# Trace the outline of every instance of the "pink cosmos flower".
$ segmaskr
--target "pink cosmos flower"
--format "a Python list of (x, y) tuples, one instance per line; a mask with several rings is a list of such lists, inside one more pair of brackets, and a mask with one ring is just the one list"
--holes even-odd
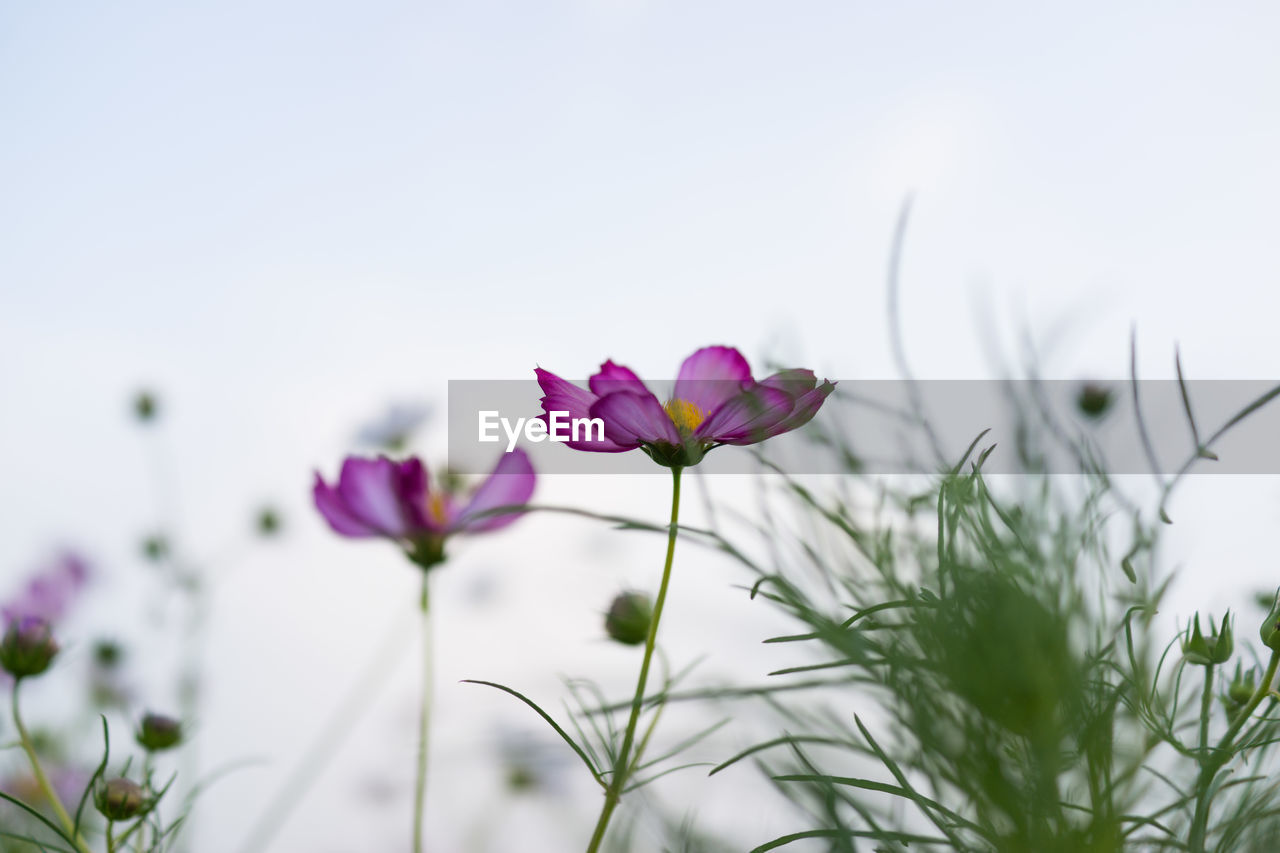
[(722, 445), (750, 445), (797, 428), (811, 420), (835, 386), (826, 380), (819, 384), (812, 370), (791, 368), (756, 382), (745, 358), (734, 347), (712, 346), (697, 350), (682, 363), (671, 398), (664, 403), (629, 369), (607, 360), (589, 381), (588, 391), (538, 367), (535, 372), (545, 396), (540, 399), (549, 427), (552, 412), (565, 412), (568, 419), (588, 418), (603, 421), (603, 440), (589, 430), (585, 438), (564, 442), (574, 449), (602, 452), (620, 452), (640, 448), (661, 465), (681, 467), (697, 464), (708, 451)]
[[(56, 761), (47, 761), (42, 758), (46, 775), (55, 793), (63, 804), (76, 805), (92, 774), (82, 768)], [(19, 771), (0, 779), (0, 790), (49, 815), (53, 814), (49, 801), (40, 785), (30, 772), (23, 773)], [(20, 822), (29, 818), (12, 809), (5, 812), (6, 819), (11, 813), (14, 823), (26, 826)], [(13, 829), (13, 824), (3, 823), (5, 829)], [(5, 807), (11, 804), (3, 803)]]
[(520, 510), (492, 514), (492, 510), (526, 504), (534, 489), (537, 478), (526, 454), (521, 449), (505, 454), (479, 488), (465, 500), (451, 490), (431, 487), (425, 465), (416, 456), (398, 462), (383, 456), (375, 458), (347, 457), (335, 484), (328, 484), (317, 471), (313, 491), (316, 507), (336, 533), (351, 538), (387, 538), (401, 543), (415, 561), (427, 568), (443, 559), (443, 541), (454, 534), (490, 532), (506, 526), (518, 519)]
[(0, 605), (0, 615), (7, 621), (14, 621), (28, 617), (38, 618), (52, 623), (62, 620), (89, 580), (91, 572), (87, 561), (80, 555), (72, 551), (64, 551), (56, 556), (50, 563), (32, 576), (16, 596)]

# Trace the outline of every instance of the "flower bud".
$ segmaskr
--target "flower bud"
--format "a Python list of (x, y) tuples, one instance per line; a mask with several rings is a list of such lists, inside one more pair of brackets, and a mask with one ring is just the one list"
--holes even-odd
[(1241, 663), (1237, 662), (1234, 675), (1227, 688), (1227, 700), (1229, 705), (1238, 707), (1246, 704), (1253, 696), (1256, 691), (1255, 674), (1253, 667), (1247, 673), (1243, 673)]
[(509, 789), (513, 792), (522, 792), (532, 790), (538, 787), (539, 780), (536, 775), (530, 768), (519, 765), (514, 765), (507, 770), (506, 782)]
[(135, 734), (138, 744), (150, 752), (157, 752), (166, 750), (174, 747), (181, 743), (183, 734), (181, 723), (177, 720), (163, 715), (148, 713), (143, 717)]
[(1232, 656), (1234, 644), (1233, 639), (1233, 632), (1229, 610), (1225, 615), (1215, 639), (1213, 662), (1219, 664), (1227, 662)]
[(53, 637), (51, 627), (46, 620), (29, 616), (21, 618), (10, 623), (0, 643), (0, 666), (16, 679), (38, 675), (47, 670), (60, 648)]
[(1183, 639), (1182, 648), (1184, 657), (1189, 663), (1206, 666), (1223, 663), (1230, 659), (1234, 646), (1229, 612), (1224, 615), (1220, 629), (1206, 637), (1202, 632), (1199, 623), (1199, 614), (1195, 616), (1189, 638)]
[(146, 537), (143, 542), (141, 550), (144, 556), (148, 561), (155, 562), (160, 562), (167, 558), (169, 554), (169, 544), (167, 538), (161, 534), (157, 534)]
[(1105, 415), (1112, 403), (1112, 392), (1110, 388), (1095, 382), (1087, 382), (1080, 387), (1077, 394), (1076, 403), (1080, 411), (1089, 418), (1097, 419)]
[(95, 792), (95, 804), (100, 813), (110, 821), (119, 821), (128, 820), (138, 815), (147, 805), (146, 793), (141, 786), (123, 777), (110, 780), (100, 785)]
[(265, 507), (259, 511), (256, 520), (256, 526), (258, 534), (264, 538), (269, 538), (279, 533), (281, 525), (281, 518), (277, 511), (271, 507)]
[(119, 643), (110, 639), (100, 639), (93, 645), (93, 658), (95, 666), (104, 670), (113, 670), (120, 665), (123, 657), (123, 650)]
[(620, 643), (628, 645), (637, 645), (645, 642), (648, 636), (652, 614), (652, 607), (648, 594), (636, 591), (620, 593), (613, 601), (605, 618), (605, 629), (610, 638)]
[(1251, 681), (1233, 681), (1228, 688), (1228, 696), (1232, 703), (1236, 705), (1244, 705), (1251, 699), (1255, 691), (1255, 687)]
[(133, 401), (133, 411), (135, 416), (139, 422), (146, 423), (154, 420), (157, 416), (158, 402), (155, 396), (149, 391), (141, 391), (135, 397)]
[(1270, 610), (1263, 622), (1260, 629), (1260, 634), (1263, 644), (1274, 651), (1280, 651), (1280, 589), (1278, 589), (1273, 599)]

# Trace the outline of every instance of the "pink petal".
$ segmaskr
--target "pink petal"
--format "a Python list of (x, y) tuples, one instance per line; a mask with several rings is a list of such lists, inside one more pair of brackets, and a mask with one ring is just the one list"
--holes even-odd
[[(565, 412), (570, 420), (590, 417), (590, 408), (598, 399), (594, 393), (576, 386), (541, 368), (536, 368), (535, 372), (540, 386), (545, 394), (540, 400), (544, 413), (541, 419), (550, 427), (549, 416), (552, 411)], [(563, 443), (570, 448), (578, 450), (605, 452), (621, 452), (632, 448), (622, 447), (607, 439), (601, 440), (571, 440)], [(585, 437), (597, 435), (598, 431), (588, 430)], [(606, 362), (603, 372), (611, 362)]]
[(794, 398), (798, 398), (814, 389), (816, 384), (816, 377), (812, 370), (804, 369), (789, 369), (777, 373), (763, 380), (759, 384), (783, 391)]
[(572, 418), (587, 417), (590, 406), (599, 398), (594, 393), (573, 384), (541, 368), (536, 368), (535, 372), (539, 384), (544, 394), (541, 400), (544, 412), (557, 411), (568, 411)]
[(407, 536), (412, 532), (411, 511), (401, 502), (399, 465), (386, 457), (371, 459), (348, 457), (342, 467), (337, 491), (350, 514), (370, 527), (384, 535), (396, 538)]
[(591, 406), (590, 417), (603, 419), (605, 438), (624, 449), (631, 449), (647, 443), (682, 444), (679, 432), (663, 407), (652, 394), (639, 394), (626, 391), (619, 391), (605, 396)]
[(630, 391), (636, 393), (647, 393), (648, 389), (640, 378), (630, 369), (607, 360), (600, 368), (598, 372), (589, 379), (589, 385), (592, 392), (598, 397), (617, 391)]
[(775, 435), (790, 431), (802, 426), (811, 420), (834, 389), (835, 383), (825, 380), (821, 385), (802, 395), (795, 401), (792, 414), (771, 429), (770, 435)]
[(349, 510), (336, 489), (325, 482), (317, 471), (313, 488), (313, 497), (317, 509), (334, 531), (343, 536), (359, 538), (380, 535), (380, 532), (358, 518)]
[(475, 533), (491, 531), (504, 527), (518, 519), (522, 513), (514, 512), (475, 518), (485, 512), (502, 507), (523, 505), (530, 499), (536, 484), (536, 475), (525, 451), (517, 449), (503, 455), (494, 470), (479, 488), (453, 524), (451, 529)]
[(754, 383), (747, 360), (735, 349), (723, 346), (712, 346), (700, 349), (685, 359), (680, 369), (674, 388), (674, 398), (692, 403), (705, 413), (713, 413), (746, 386)]
[(395, 491), (398, 507), (407, 523), (407, 535), (424, 532), (441, 533), (444, 527), (428, 510), (431, 498), (428, 469), (418, 457), (410, 457), (397, 465), (395, 476)]
[(752, 444), (763, 440), (771, 434), (768, 430), (792, 414), (794, 406), (793, 398), (782, 391), (762, 385), (758, 385), (741, 392), (717, 409), (703, 422), (695, 433), (695, 437), (703, 440), (740, 445)]

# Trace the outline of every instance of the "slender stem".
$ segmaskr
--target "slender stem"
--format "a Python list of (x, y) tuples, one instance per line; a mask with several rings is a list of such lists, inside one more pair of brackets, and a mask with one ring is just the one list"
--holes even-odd
[(46, 775), (36, 753), (33, 742), (22, 720), (19, 708), (19, 687), (23, 679), (19, 678), (14, 681), (12, 692), (12, 715), (21, 745), (28, 758), (38, 786), (50, 804), (56, 816), (69, 837), (73, 839), (77, 849), (83, 853), (90, 853), (76, 831), (75, 824)]
[(665, 702), (658, 705), (649, 724), (635, 749), (628, 771), (629, 776), (638, 770), (643, 756), (662, 716), (665, 706)]
[(146, 824), (148, 812), (143, 812), (136, 820), (133, 825), (126, 830), (116, 841), (117, 849), (122, 849), (130, 837), (137, 831), (141, 835), (140, 831)]
[(1205, 667), (1205, 674), (1201, 702), (1199, 726), (1199, 760), (1202, 765), (1208, 760), (1208, 738), (1210, 718), (1212, 709), (1213, 688), (1215, 667), (1211, 663)]
[(1210, 802), (1210, 790), (1213, 781), (1221, 767), (1232, 757), (1233, 740), (1264, 698), (1271, 692), (1271, 685), (1280, 664), (1280, 650), (1273, 650), (1265, 673), (1252, 697), (1233, 720), (1213, 751), (1202, 753), (1201, 767), (1196, 786), (1196, 806), (1189, 837), (1189, 850), (1193, 853), (1204, 853)]
[[(180, 720), (195, 720), (200, 714), (205, 691), (204, 661), (207, 639), (210, 604), (204, 572), (195, 565), (186, 564), (181, 570), (184, 574), (186, 604), (183, 629), (182, 658), (178, 671)], [(177, 849), (183, 853), (192, 849), (193, 825), (199, 813), (193, 797), (199, 785), (202, 738), (193, 738), (183, 744), (179, 759), (182, 783), (187, 800), (191, 803), (184, 820), (184, 833)]]
[(610, 783), (606, 790), (604, 804), (586, 853), (597, 853), (603, 841), (610, 819), (619, 802), (632, 768), (630, 754), (643, 704), (648, 675), (655, 648), (658, 629), (668, 590), (678, 529), (677, 524), (679, 511), (681, 467), (672, 468), (673, 482), (671, 513), (667, 549), (663, 573), (650, 624), (645, 646), (645, 650), (622, 746), (615, 762)]
[(429, 571), (424, 569), (421, 603), (423, 639), (423, 673), (422, 696), (419, 719), (419, 737), (417, 759), (413, 835), (413, 850), (417, 853), (423, 852), (423, 829), (426, 806), (430, 711), (433, 679), (432, 660), (431, 626), (429, 608)]
[(116, 849), (116, 845), (113, 833), (114, 822), (109, 819), (107, 822), (106, 831), (106, 841), (107, 853), (115, 853)]
[[(143, 766), (143, 783), (146, 788), (151, 789), (151, 781), (154, 770), (153, 765), (153, 754), (149, 749), (145, 755)], [(138, 833), (135, 843), (135, 849), (136, 853), (143, 853), (147, 848), (147, 827), (144, 820), (137, 825)], [(123, 837), (120, 842), (123, 843)]]
[(1271, 684), (1275, 677), (1280, 664), (1280, 650), (1273, 651), (1264, 675), (1254, 695), (1231, 724), (1221, 740), (1218, 747), (1219, 751), (1226, 749), (1256, 708), (1271, 691)]

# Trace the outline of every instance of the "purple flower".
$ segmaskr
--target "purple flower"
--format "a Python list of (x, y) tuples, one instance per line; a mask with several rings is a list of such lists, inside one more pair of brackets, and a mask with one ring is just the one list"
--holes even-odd
[(80, 592), (89, 580), (90, 570), (87, 562), (79, 555), (69, 550), (58, 555), (51, 564), (32, 576), (18, 595), (0, 606), (0, 614), (6, 621), (14, 621), (27, 617), (34, 617), (50, 622), (61, 621)]
[(489, 532), (507, 526), (519, 517), (520, 511), (492, 513), (499, 508), (525, 505), (534, 490), (536, 477), (528, 458), (521, 449), (505, 454), (485, 481), (465, 500), (447, 488), (431, 488), (426, 467), (416, 456), (398, 462), (382, 456), (376, 458), (348, 457), (344, 462), (336, 484), (328, 484), (318, 472), (312, 489), (317, 508), (336, 533), (351, 538), (388, 538), (403, 544), (415, 560), (426, 566), (443, 560), (443, 541), (453, 534)]
[[(55, 793), (63, 804), (76, 804), (89, 781), (91, 774), (84, 769), (42, 756), (46, 775)], [(12, 773), (0, 780), (0, 790), (42, 811), (52, 814), (49, 802), (34, 775), (29, 772)], [(6, 829), (11, 828), (8, 824), (4, 824)]]
[(734, 348), (713, 345), (697, 351), (683, 361), (670, 398), (664, 403), (629, 369), (607, 360), (584, 389), (538, 367), (535, 372), (543, 392), (542, 405), (549, 427), (552, 412), (564, 412), (567, 419), (598, 419), (603, 422), (603, 440), (589, 429), (582, 439), (565, 441), (571, 448), (601, 452), (620, 452), (640, 448), (660, 464), (675, 468), (697, 464), (706, 452), (721, 445), (750, 445), (802, 426), (812, 418), (835, 386), (828, 380), (819, 384), (812, 370), (788, 369), (756, 382), (744, 357)]

